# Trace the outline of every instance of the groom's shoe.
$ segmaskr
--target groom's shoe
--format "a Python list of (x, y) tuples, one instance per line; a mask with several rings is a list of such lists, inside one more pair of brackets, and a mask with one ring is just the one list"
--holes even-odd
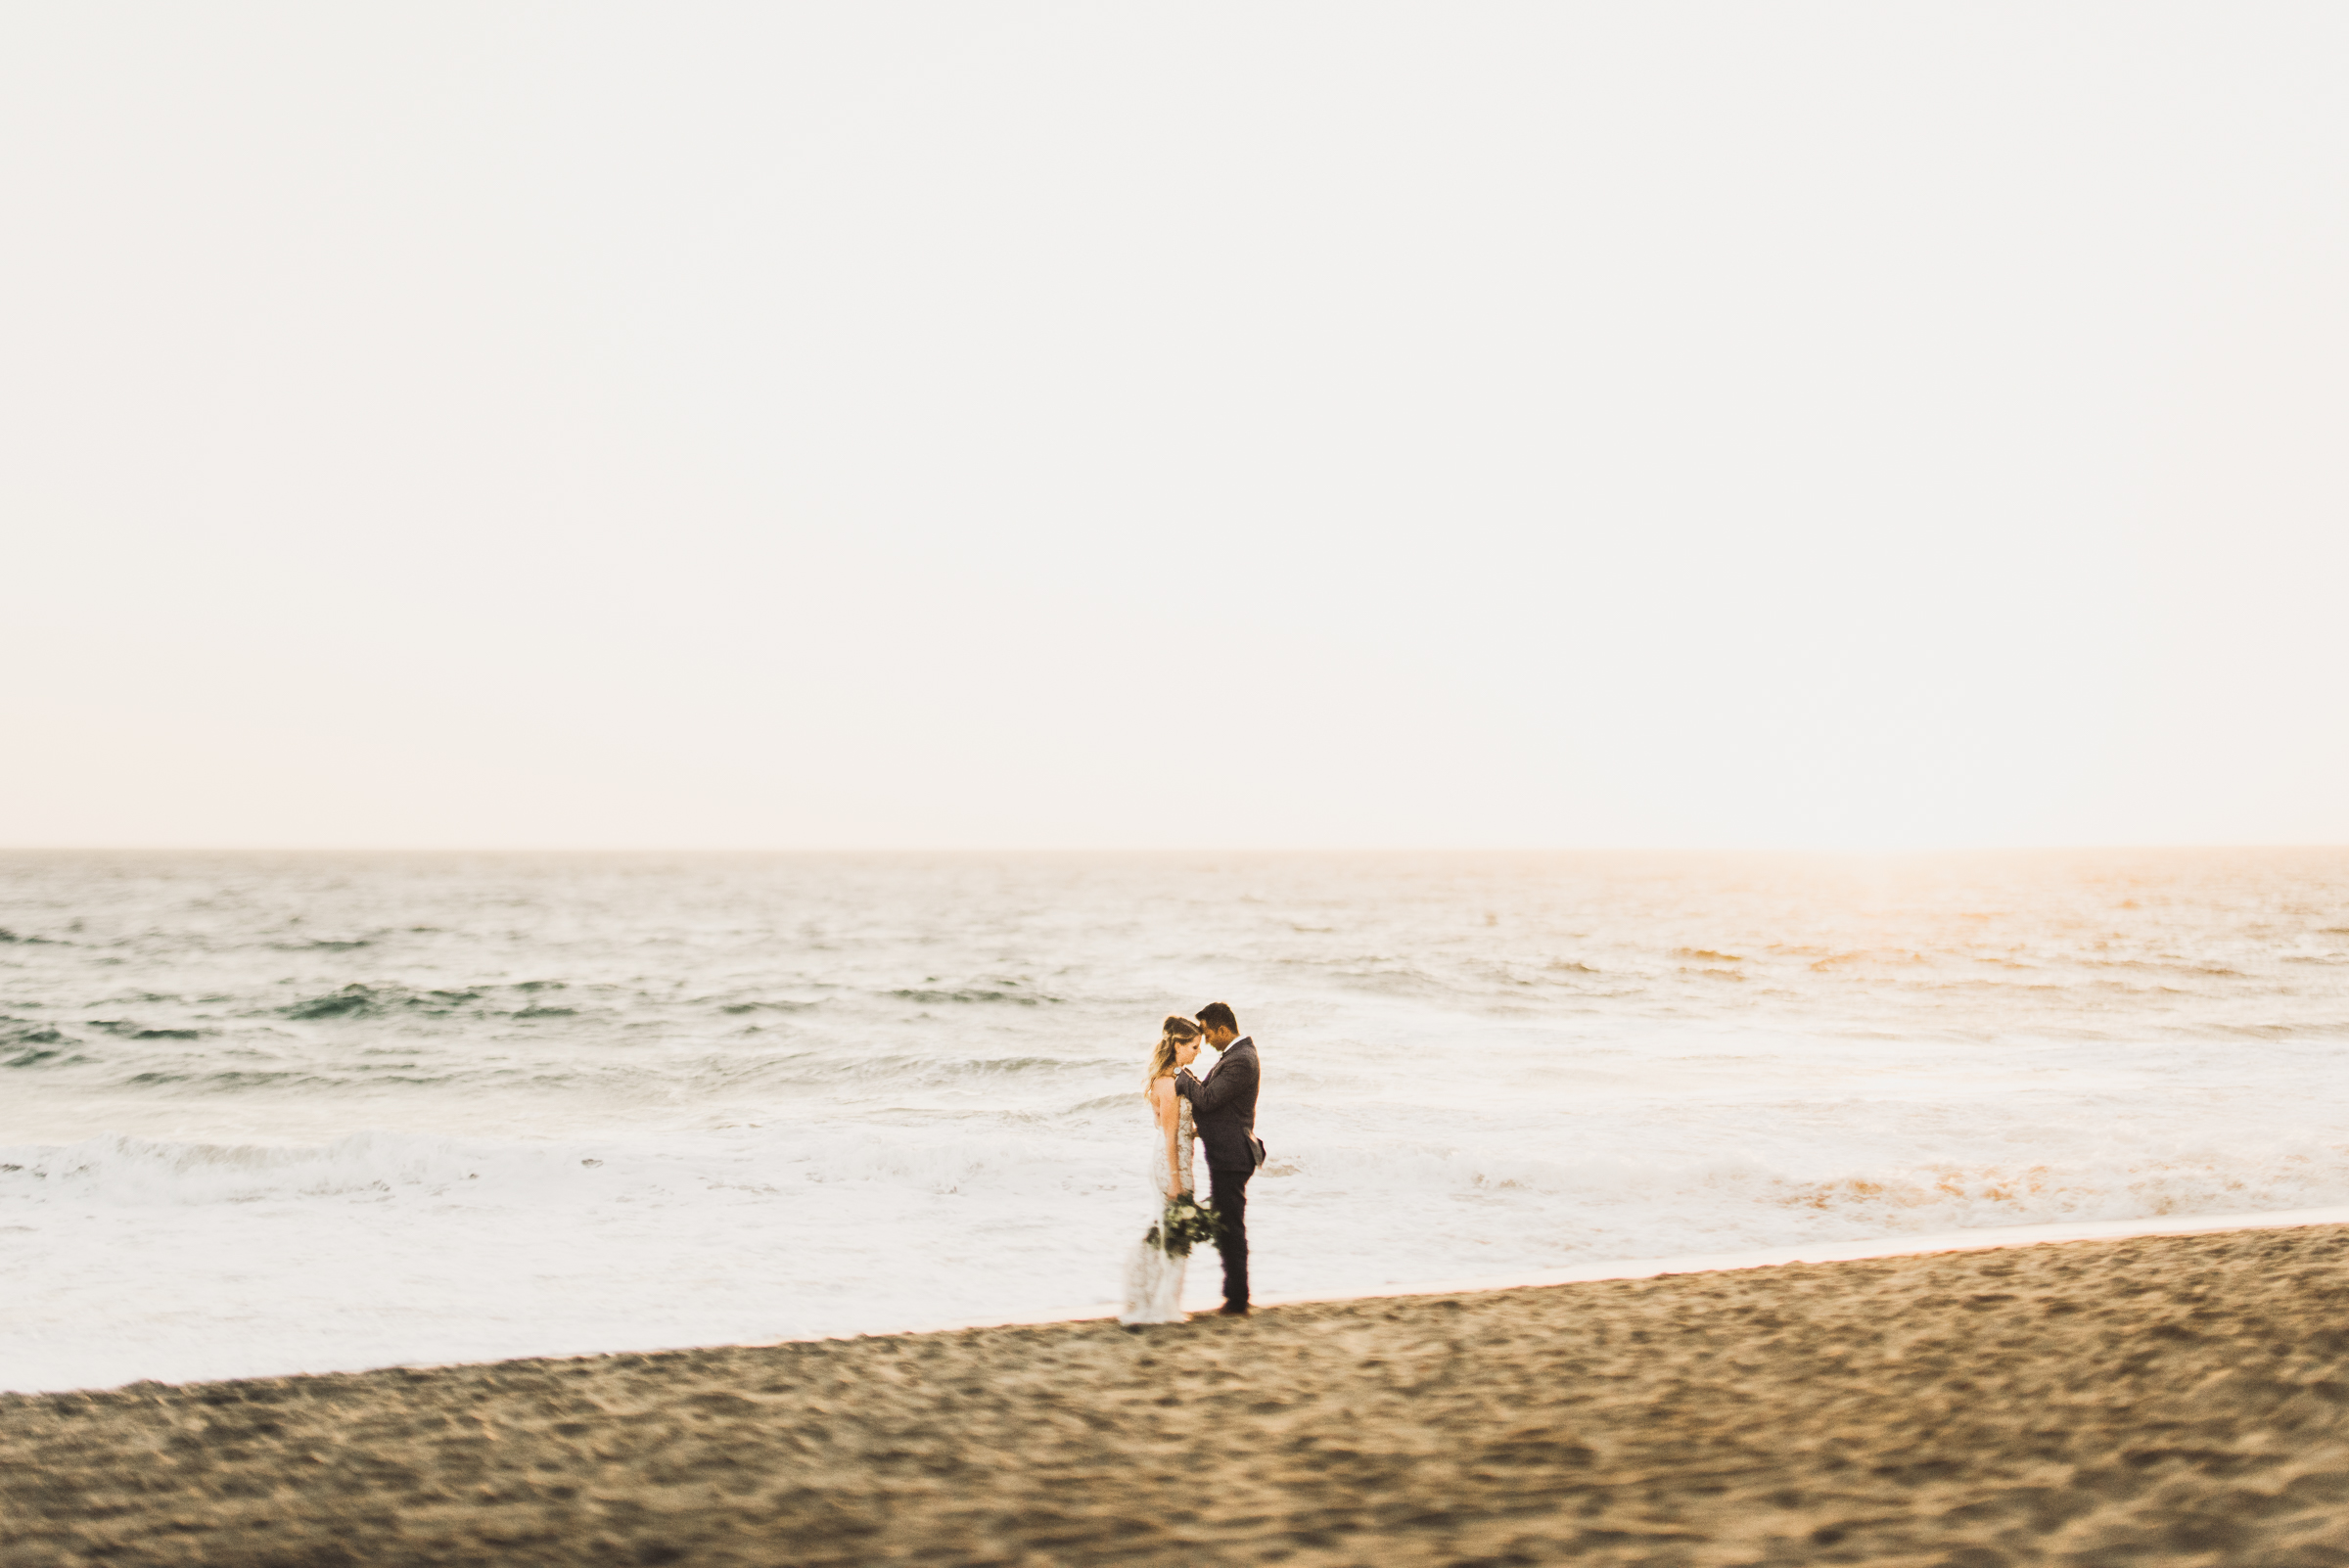
[(1237, 1316), (1245, 1316), (1250, 1315), (1250, 1307), (1244, 1303), (1231, 1303), (1227, 1302), (1218, 1310), (1217, 1315)]

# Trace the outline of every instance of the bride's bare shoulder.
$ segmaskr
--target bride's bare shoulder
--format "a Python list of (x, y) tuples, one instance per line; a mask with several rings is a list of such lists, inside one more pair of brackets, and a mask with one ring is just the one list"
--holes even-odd
[(1175, 1098), (1175, 1085), (1172, 1075), (1154, 1080), (1150, 1084), (1148, 1091), (1150, 1102), (1156, 1110), (1163, 1114)]

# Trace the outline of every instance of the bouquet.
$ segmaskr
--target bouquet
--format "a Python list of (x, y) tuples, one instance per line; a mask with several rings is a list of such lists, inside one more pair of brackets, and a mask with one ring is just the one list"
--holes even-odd
[(1213, 1243), (1220, 1234), (1220, 1217), (1213, 1211), (1199, 1205), (1192, 1193), (1185, 1191), (1169, 1201), (1160, 1222), (1147, 1232), (1143, 1244), (1162, 1251), (1171, 1257), (1187, 1257), (1193, 1246), (1200, 1243)]

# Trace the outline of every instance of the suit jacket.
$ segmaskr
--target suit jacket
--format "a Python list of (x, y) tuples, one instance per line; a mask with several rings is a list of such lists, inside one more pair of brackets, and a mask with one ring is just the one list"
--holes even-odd
[(1251, 1038), (1242, 1037), (1225, 1049), (1208, 1079), (1202, 1083), (1185, 1071), (1176, 1077), (1176, 1091), (1191, 1100), (1195, 1124), (1210, 1169), (1251, 1173), (1257, 1165), (1253, 1136), (1254, 1117), (1260, 1083), (1260, 1063)]

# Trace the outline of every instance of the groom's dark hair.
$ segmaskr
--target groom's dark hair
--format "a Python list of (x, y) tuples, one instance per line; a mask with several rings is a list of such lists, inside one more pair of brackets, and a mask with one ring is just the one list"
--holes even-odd
[(1206, 1005), (1195, 1016), (1198, 1022), (1205, 1028), (1231, 1030), (1236, 1036), (1237, 1030), (1236, 1017), (1228, 1004), (1219, 1001)]

